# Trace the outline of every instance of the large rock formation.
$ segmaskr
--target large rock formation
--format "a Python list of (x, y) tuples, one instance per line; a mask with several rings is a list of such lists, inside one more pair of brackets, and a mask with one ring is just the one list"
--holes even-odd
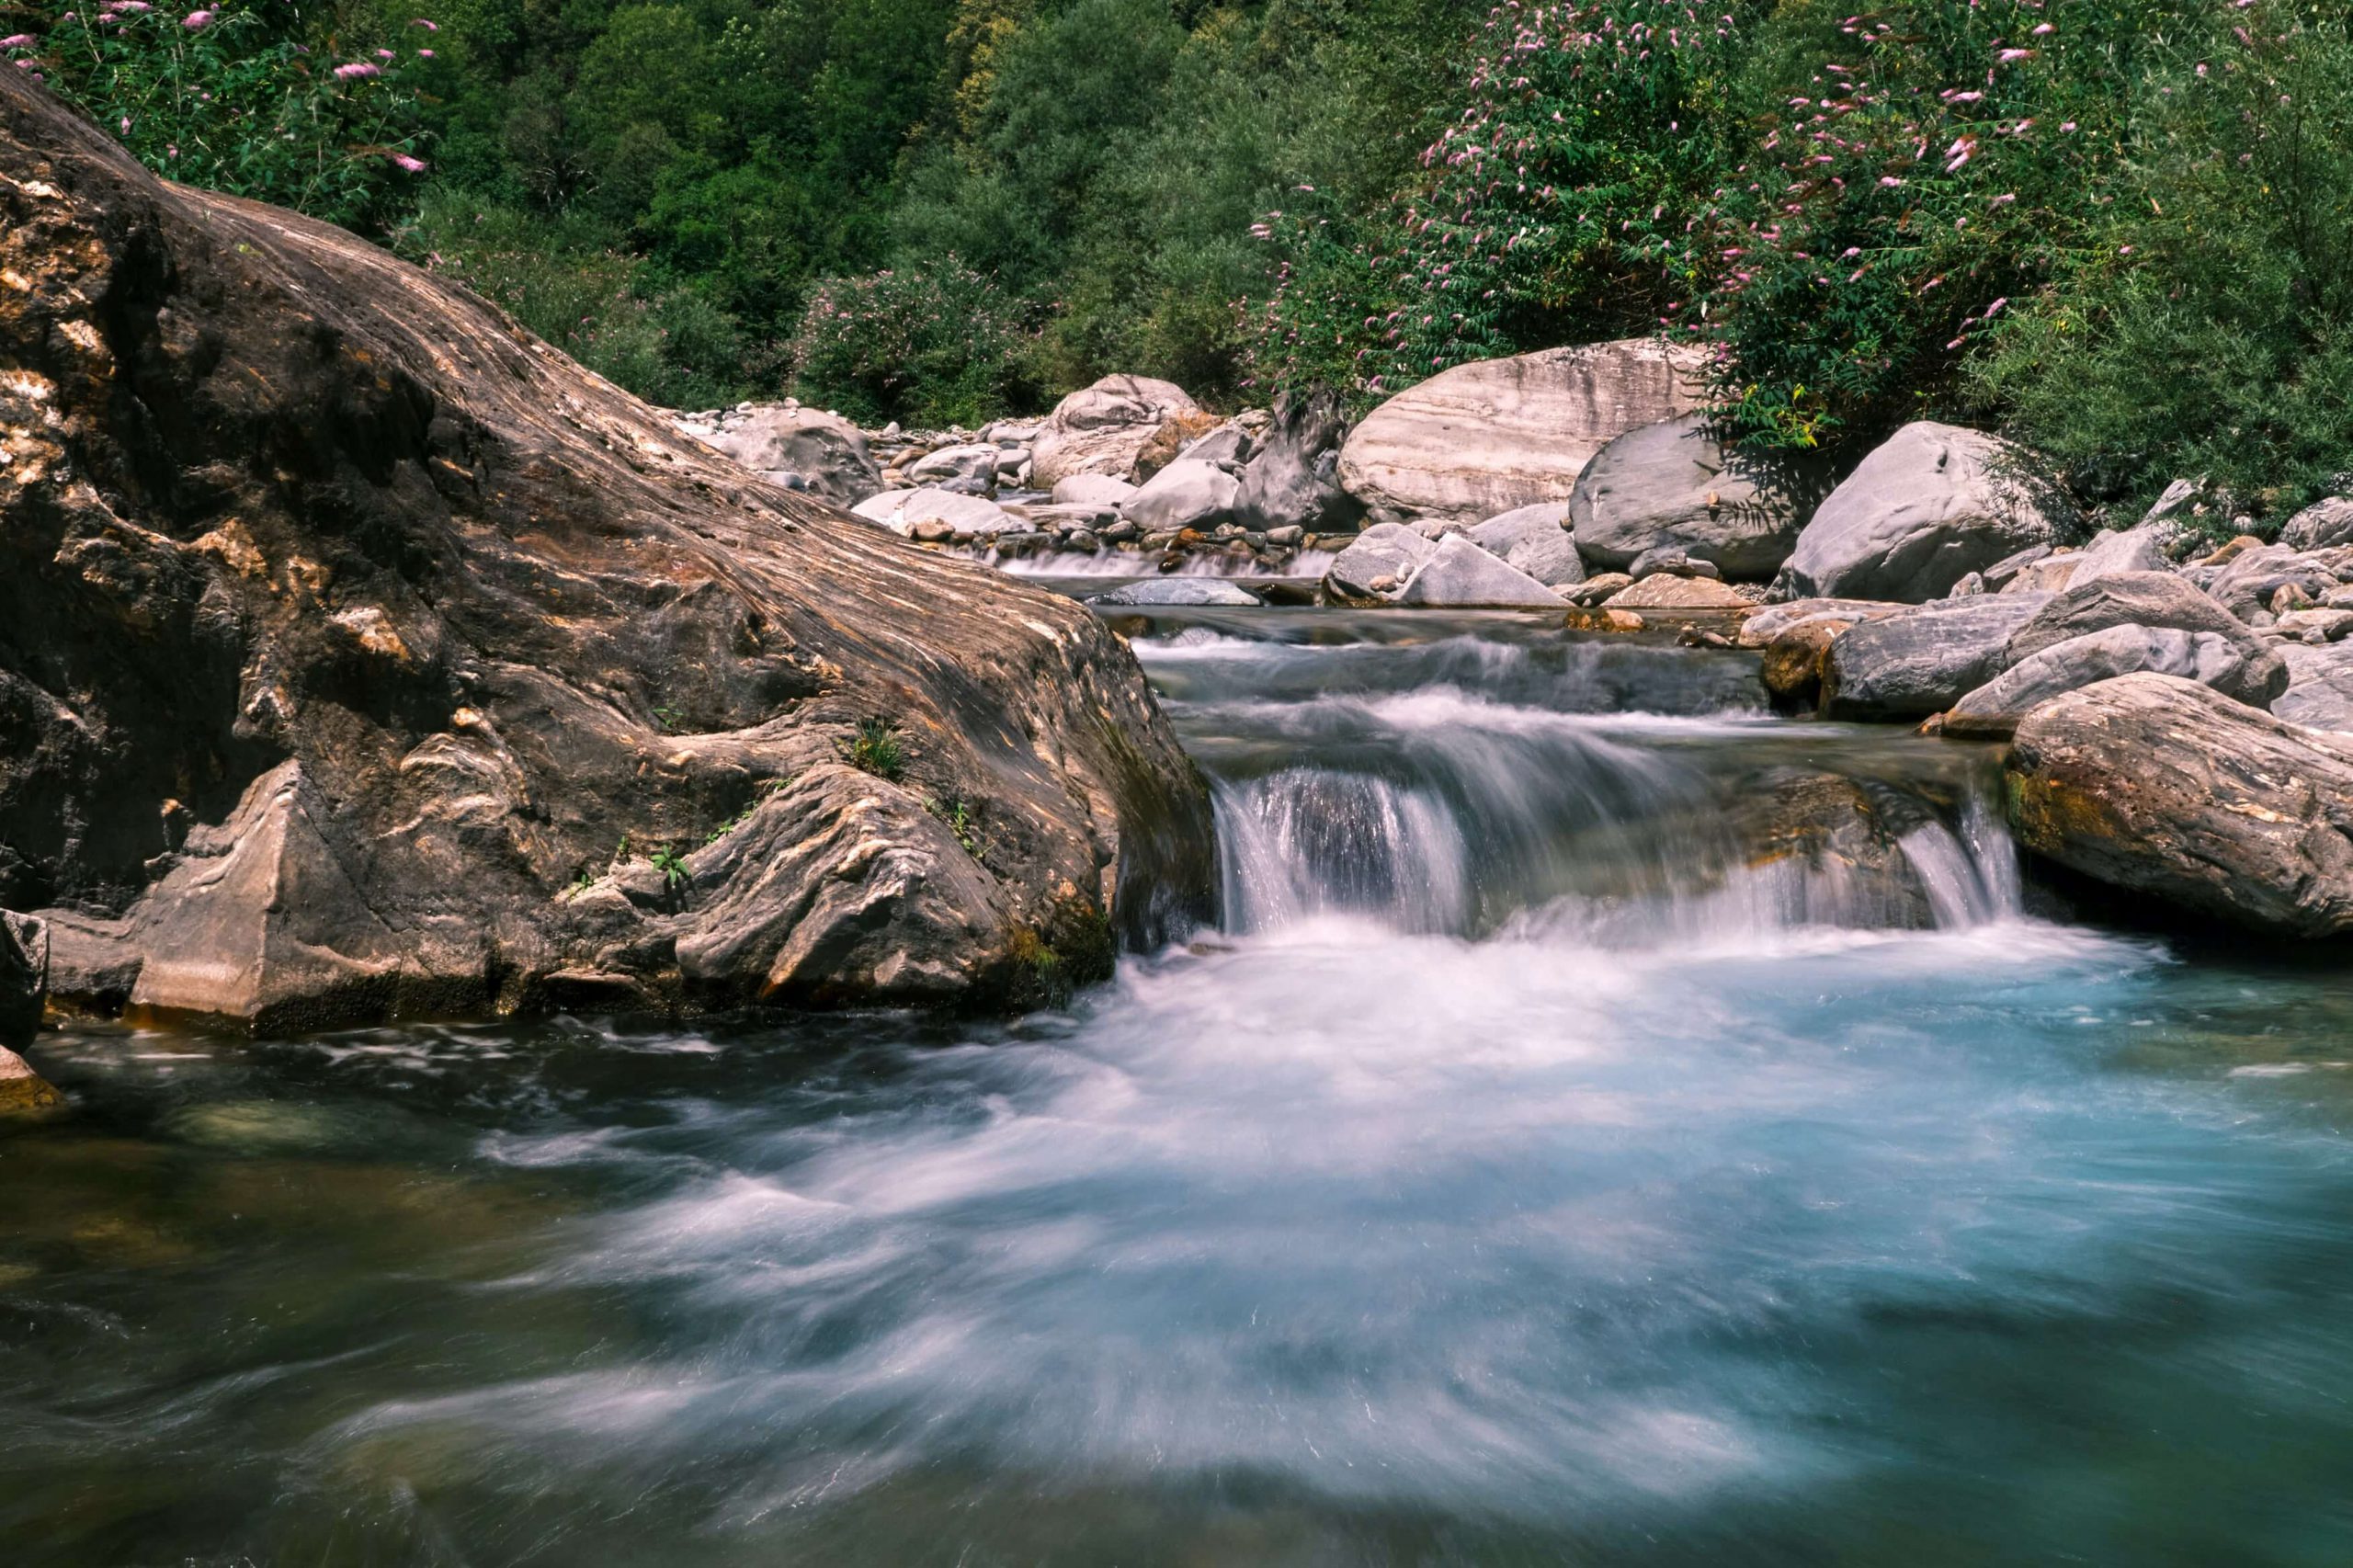
[(2070, 524), (2069, 505), (2020, 449), (1982, 433), (1930, 422), (1909, 424), (1875, 449), (1824, 501), (1799, 536), (1795, 551), (1776, 580), (1775, 597), (1847, 597), (1920, 602), (1942, 597), (1962, 579), (2027, 547), (2049, 542)]
[(1096, 473), (1129, 481), (1143, 449), (1171, 417), (1201, 413), (1195, 400), (1171, 382), (1117, 373), (1063, 398), (1041, 426), (1033, 444), (1032, 484), (1051, 491), (1063, 480), (1085, 473)]
[(0, 77), (0, 904), (59, 904), (52, 974), (158, 1012), (218, 1015), (272, 1030), (397, 1016), (557, 1007), (690, 1008), (756, 1002), (969, 1004), (1033, 995), (1105, 969), (1115, 933), (1149, 942), (1210, 908), (1214, 873), (1206, 795), (1123, 648), (1076, 605), (941, 559), (722, 460), (469, 295), (334, 229), (262, 206), (165, 186), (12, 72)]
[(1569, 505), (1569, 521), (1583, 557), (1602, 568), (1622, 570), (1646, 552), (1665, 546), (1712, 564), (1732, 579), (1768, 580), (1789, 557), (1820, 490), (1814, 470), (1791, 463), (1771, 468), (1759, 460), (1725, 450), (1710, 429), (1706, 414), (1695, 413), (1627, 432), (1604, 446), (1580, 475)]
[(2186, 679), (2143, 672), (2099, 683), (2043, 703), (2020, 722), (2006, 766), (2009, 816), (2025, 847), (2100, 882), (2256, 929), (2302, 937), (2332, 936), (2353, 930), (2353, 742), (2342, 735), (2298, 728)]
[(1679, 415), (1699, 405), (1696, 353), (1668, 349), (1654, 339), (1632, 339), (1551, 350), (1455, 367), (1394, 396), (1370, 414), (1348, 437), (1339, 460), (1339, 481), (1376, 521), (1474, 523), (1535, 502), (1566, 501), (1584, 466), (1604, 445), (1627, 430)]
[(1349, 431), (1345, 412), (1336, 392), (1320, 385), (1305, 395), (1283, 392), (1276, 400), (1269, 430), (1243, 473), (1234, 507), (1235, 520), (1247, 529), (1260, 530), (1296, 526), (1313, 533), (1353, 528), (1362, 513), (1359, 505), (1341, 487), (1337, 476), (1338, 455)]

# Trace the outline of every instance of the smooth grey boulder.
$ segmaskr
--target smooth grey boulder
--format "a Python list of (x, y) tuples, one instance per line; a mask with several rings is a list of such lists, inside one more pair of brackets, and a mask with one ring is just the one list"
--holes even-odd
[(1516, 569), (1553, 588), (1582, 583), (1586, 577), (1577, 547), (1564, 525), (1566, 508), (1560, 503), (1543, 503), (1499, 515), (1468, 529), (1465, 538)]
[(1414, 529), (1396, 524), (1381, 523), (1368, 528), (1336, 556), (1325, 574), (1324, 585), (1337, 597), (1360, 600), (1388, 598), (1434, 552), (1437, 546)]
[(902, 472), (908, 477), (925, 486), (935, 486), (973, 494), (986, 494), (995, 483), (1000, 453), (994, 443), (949, 447), (930, 453)]
[(1142, 449), (1170, 417), (1201, 412), (1192, 398), (1172, 382), (1116, 373), (1063, 398), (1040, 427), (1032, 444), (1032, 483), (1050, 490), (1063, 480), (1079, 473), (1104, 473), (1122, 480), (1129, 478)]
[(1922, 718), (1947, 710), (1964, 694), (1988, 682), (2011, 662), (2006, 654), (2013, 635), (2045, 606), (2049, 596), (2004, 595), (1935, 601), (1853, 626), (1830, 643), (1823, 668), (1823, 712), (1843, 720)]
[(1232, 519), (1239, 485), (1233, 477), (1216, 464), (1182, 457), (1163, 469), (1122, 505), (1121, 516), (1148, 531), (1211, 528)]
[(1337, 475), (1339, 454), (1350, 428), (1337, 393), (1319, 385), (1304, 394), (1282, 393), (1276, 400), (1268, 427), (1243, 472), (1234, 509), (1235, 520), (1247, 529), (1267, 531), (1293, 526), (1309, 532), (1331, 532), (1355, 528), (1364, 508), (1342, 487)]
[(41, 1023), (49, 973), (49, 934), (45, 921), (28, 915), (0, 911), (0, 1051), (21, 1049), (32, 1040)]
[(1682, 415), (1700, 405), (1699, 350), (1636, 338), (1560, 348), (1455, 366), (1394, 395), (1373, 411), (1349, 434), (1339, 458), (1338, 478), (1375, 521), (1433, 520), (1468, 526), (1523, 506), (1567, 499), (1586, 463), (1609, 441), (1629, 429)]
[(2243, 643), (2251, 642), (2252, 631), (2214, 599), (2172, 573), (2128, 572), (2107, 575), (2048, 598), (2041, 608), (2020, 625), (2006, 649), (2006, 664), (2017, 664), (2049, 647), (2110, 627), (2131, 625), (2217, 634)]
[(1396, 597), (1399, 604), (1432, 608), (1532, 608), (1560, 609), (1563, 602), (1558, 594), (1535, 578), (1508, 565), (1465, 537), (1452, 536), (1439, 541), (1430, 555), (1415, 572)]
[(863, 433), (851, 422), (824, 411), (779, 403), (758, 408), (737, 426), (710, 437), (710, 444), (746, 468), (769, 474), (787, 471), (803, 480), (809, 492), (841, 506), (850, 506), (883, 489), (880, 471), (871, 457)]
[(1774, 581), (1773, 597), (1829, 597), (1887, 598), (1916, 603), (1942, 597), (1968, 573), (1985, 569), (2024, 549), (2051, 542), (2073, 523), (2072, 510), (2023, 449), (1992, 436), (1947, 425), (1921, 421), (1905, 426), (1877, 449), (1824, 500), (1800, 534), (1794, 551)]
[(1708, 415), (1696, 412), (1628, 431), (1600, 449), (1578, 477), (1569, 503), (1570, 522), (1584, 558), (1601, 568), (1627, 570), (1640, 556), (1665, 548), (1715, 565), (1728, 579), (1765, 581), (1770, 578), (1792, 552), (1812, 502), (1819, 496), (1818, 479), (1796, 466), (1778, 474), (1755, 459), (1726, 452), (1711, 432)]
[(2096, 684), (2044, 702), (2021, 720), (2006, 762), (2006, 799), (2012, 827), (2026, 849), (2110, 886), (2257, 930), (2299, 937), (2331, 937), (2353, 930), (2353, 740), (2287, 722), (2189, 680), (2140, 672)]
[(2265, 708), (2288, 686), (2288, 673), (2276, 654), (2250, 648), (2243, 640), (2211, 633), (2120, 624), (2043, 648), (1964, 696), (1953, 706), (1952, 713), (1976, 719), (2019, 716), (2062, 693), (2142, 670), (2192, 680), (2253, 707)]
[(2316, 729), (2353, 732), (2353, 643), (2343, 642), (2315, 646), (2290, 642), (2273, 650), (2288, 671), (2287, 689), (2271, 702), (2270, 710), (2276, 716), (2294, 723)]
[(1106, 474), (1082, 473), (1064, 478), (1051, 486), (1051, 500), (1056, 506), (1085, 506), (1116, 510), (1137, 493), (1138, 486)]
[(2162, 530), (2156, 524), (2143, 524), (2129, 529), (2106, 531), (2097, 535), (2083, 550), (2072, 557), (2074, 567), (2064, 586), (2071, 589), (2090, 585), (2100, 578), (2122, 573), (2154, 573), (2168, 571), (2169, 563), (2163, 548)]
[(991, 500), (933, 487), (892, 491), (870, 497), (851, 509), (854, 515), (882, 525), (901, 534), (912, 534), (918, 526), (927, 523), (943, 523), (954, 533), (983, 536), (1022, 529), (1026, 523)]
[(1135, 583), (1088, 597), (1087, 603), (1101, 606), (1257, 607), (1261, 601), (1244, 589), (1229, 582), (1210, 577), (1171, 575)]
[(2282, 528), (2279, 542), (2299, 551), (2353, 543), (2353, 497), (2330, 497), (2316, 503), (2291, 517)]
[(1231, 472), (1239, 469), (1250, 460), (1254, 449), (1249, 434), (1240, 424), (1230, 421), (1184, 446), (1179, 456), (1224, 467)]

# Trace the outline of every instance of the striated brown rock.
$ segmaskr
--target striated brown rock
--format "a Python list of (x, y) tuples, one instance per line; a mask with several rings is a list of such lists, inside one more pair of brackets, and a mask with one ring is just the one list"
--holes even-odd
[(2298, 728), (2189, 680), (2138, 672), (2087, 687), (2037, 706), (2021, 720), (2006, 768), (2009, 817), (2025, 847), (2100, 882), (2255, 929), (2312, 938), (2353, 931), (2353, 748), (2343, 735)]
[(38, 1031), (42, 1021), (49, 972), (49, 934), (46, 923), (31, 917), (0, 911), (0, 1051), (25, 1047)]
[(1206, 795), (1122, 646), (1076, 605), (939, 557), (725, 462), (469, 295), (335, 230), (268, 208), (161, 184), (12, 72), (0, 79), (0, 904), (57, 905), (56, 994), (288, 1029), (397, 1016), (580, 1006), (688, 1009), (756, 1002), (973, 1004), (1021, 999), (1103, 971), (1114, 935), (1149, 943), (1209, 910), (1215, 875)]
[(1786, 707), (1813, 707), (1818, 700), (1830, 645), (1855, 623), (1825, 617), (1812, 617), (1787, 628), (1765, 644), (1759, 676), (1768, 693)]

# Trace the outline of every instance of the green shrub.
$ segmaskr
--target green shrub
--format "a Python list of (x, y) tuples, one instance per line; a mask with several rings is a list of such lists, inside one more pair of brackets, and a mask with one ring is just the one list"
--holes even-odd
[(898, 727), (895, 722), (884, 717), (873, 717), (859, 721), (853, 735), (840, 744), (845, 759), (854, 767), (892, 783), (904, 779), (905, 760), (904, 751), (897, 737)]
[(424, 169), (419, 103), (405, 79), (418, 53), (430, 54), (433, 24), (420, 21), (397, 48), (314, 55), (296, 37), (294, 15), (289, 7), (161, 9), (143, 0), (104, 0), (96, 7), (38, 11), (38, 31), (13, 31), (0, 46), (0, 58), (29, 72), (119, 138), (148, 167), (176, 180), (290, 208), (365, 232), (379, 232), (406, 205)]
[(833, 279), (817, 284), (788, 352), (793, 381), (801, 397), (871, 426), (893, 419), (922, 426), (982, 423), (1007, 408), (1035, 401), (1027, 362), (1035, 336), (1025, 325), (1023, 310), (986, 278), (950, 257), (921, 271), (885, 270), (861, 278)]
[(2343, 14), (2324, 23), (2276, 4), (2251, 6), (2167, 70), (2148, 74), (2138, 85), (2116, 199), (2094, 245), (2015, 308), (1973, 368), (1973, 389), (2018, 434), (2064, 460), (2081, 486), (2130, 515), (2174, 476), (2207, 475), (2229, 497), (2212, 512), (2219, 527), (2242, 507), (2275, 520), (2321, 494), (2345, 489), (2353, 456), (2353, 55)]

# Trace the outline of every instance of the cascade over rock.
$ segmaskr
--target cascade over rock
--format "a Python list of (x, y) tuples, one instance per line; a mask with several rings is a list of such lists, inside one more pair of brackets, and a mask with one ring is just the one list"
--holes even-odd
[(157, 1012), (216, 1015), (272, 1030), (396, 1016), (563, 1007), (688, 1009), (754, 1002), (983, 1004), (1104, 971), (1115, 936), (1152, 942), (1213, 908), (1215, 865), (1207, 797), (1123, 647), (1078, 605), (949, 561), (725, 461), (470, 295), (333, 228), (253, 203), (165, 185), (21, 76), (0, 73), (0, 903), (56, 906), (52, 992), (77, 977)]

